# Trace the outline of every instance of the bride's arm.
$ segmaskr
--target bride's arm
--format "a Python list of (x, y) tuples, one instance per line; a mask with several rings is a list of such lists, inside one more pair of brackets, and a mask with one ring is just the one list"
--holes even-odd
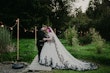
[(51, 33), (49, 34), (49, 38), (43, 38), (44, 41), (48, 41), (52, 40), (53, 37)]

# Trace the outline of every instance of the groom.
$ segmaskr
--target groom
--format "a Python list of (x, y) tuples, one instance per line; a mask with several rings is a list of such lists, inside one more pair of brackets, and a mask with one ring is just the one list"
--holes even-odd
[(47, 26), (45, 25), (43, 25), (42, 28), (38, 27), (37, 38), (37, 42), (38, 54), (38, 63), (40, 59), (40, 55), (43, 45), (44, 47), (44, 42), (47, 42), (42, 39), (47, 37), (46, 36), (46, 35), (44, 31), (47, 30)]

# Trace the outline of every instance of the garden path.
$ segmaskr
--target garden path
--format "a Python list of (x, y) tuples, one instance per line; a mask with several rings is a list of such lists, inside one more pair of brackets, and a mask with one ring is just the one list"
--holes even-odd
[(33, 72), (38, 71), (51, 71), (53, 69), (51, 67), (47, 67), (39, 64), (38, 61), (38, 56), (36, 56), (33, 60), (31, 64), (25, 69), (29, 71), (35, 71)]

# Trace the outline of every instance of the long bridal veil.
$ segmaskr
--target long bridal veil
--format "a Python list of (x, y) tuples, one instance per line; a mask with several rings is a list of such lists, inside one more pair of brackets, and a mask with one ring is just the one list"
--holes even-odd
[(77, 59), (69, 53), (60, 41), (56, 35), (51, 27), (49, 27), (53, 36), (55, 44), (56, 49), (58, 56), (58, 57), (64, 66), (64, 69), (70, 69), (82, 71), (80, 70), (88, 70), (97, 69), (97, 66), (95, 64), (87, 62), (83, 62), (83, 61)]

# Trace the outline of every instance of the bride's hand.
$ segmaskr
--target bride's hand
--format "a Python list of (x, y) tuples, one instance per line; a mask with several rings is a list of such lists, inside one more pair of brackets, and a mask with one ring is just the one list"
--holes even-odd
[(45, 41), (48, 39), (44, 38), (42, 39)]

